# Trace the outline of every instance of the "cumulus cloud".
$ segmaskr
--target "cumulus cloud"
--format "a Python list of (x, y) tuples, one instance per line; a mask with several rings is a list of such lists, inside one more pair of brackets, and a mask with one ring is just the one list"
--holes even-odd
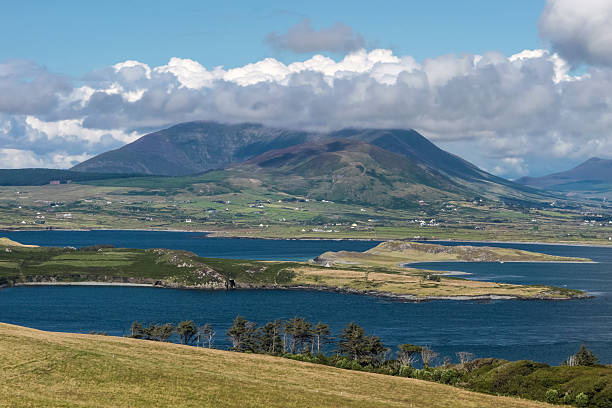
[(55, 108), (60, 98), (71, 90), (71, 86), (67, 80), (60, 76), (49, 73), (45, 68), (31, 61), (23, 60), (12, 60), (10, 61), (0, 62), (0, 112), (19, 114), (44, 114)]
[(612, 2), (608, 0), (547, 0), (544, 10), (539, 20), (539, 28), (541, 36), (550, 41), (554, 49), (558, 51), (561, 56), (573, 63), (577, 64), (584, 63), (596, 65), (612, 65), (612, 18)]
[[(18, 164), (61, 167), (132, 141), (144, 133), (180, 122), (195, 120), (212, 120), (231, 123), (250, 121), (268, 125), (322, 131), (348, 127), (415, 128), (434, 141), (501, 175), (517, 177), (533, 170), (542, 157), (570, 158), (576, 160), (612, 150), (612, 67), (591, 67), (582, 76), (572, 76), (567, 61), (549, 50), (527, 50), (508, 57), (495, 52), (478, 55), (445, 55), (418, 62), (413, 57), (394, 55), (391, 50), (378, 49), (369, 51), (357, 50), (338, 60), (321, 55), (287, 64), (272, 58), (233, 68), (206, 67), (191, 59), (173, 58), (165, 65), (155, 67), (136, 61), (126, 61), (89, 74), (78, 82), (70, 82), (35, 65), (25, 64), (32, 70), (29, 75), (19, 74), (14, 67), (22, 62), (4, 63), (3, 87), (22, 89), (20, 104), (6, 102), (0, 106), (0, 148), (20, 151), (12, 160), (2, 161), (1, 168)], [(39, 76), (48, 78), (53, 85), (48, 88), (27, 88)], [(469, 146), (469, 152), (462, 152), (461, 146)]]
[(343, 23), (339, 22), (327, 28), (323, 28), (317, 31), (312, 26), (310, 19), (305, 18), (298, 23), (283, 34), (271, 33), (266, 36), (265, 42), (276, 48), (290, 50), (297, 53), (308, 53), (328, 51), (339, 53), (344, 53), (356, 50), (362, 48), (365, 42), (363, 38), (360, 34), (354, 32), (351, 27)]

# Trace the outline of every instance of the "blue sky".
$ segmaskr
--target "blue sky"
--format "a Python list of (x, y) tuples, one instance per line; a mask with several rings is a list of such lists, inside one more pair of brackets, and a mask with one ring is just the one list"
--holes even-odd
[[(292, 52), (275, 50), (263, 41), (269, 32), (283, 32), (306, 16), (311, 19), (315, 28), (325, 27), (341, 21), (363, 36), (368, 47), (392, 49), (396, 55), (410, 55), (418, 60), (450, 53), (481, 53), (494, 50), (510, 55), (527, 48), (541, 48), (543, 42), (539, 39), (536, 24), (544, 4), (543, 0), (520, 0), (509, 2), (474, 0), (385, 1), (381, 2), (331, 1), (288, 2), (284, 1), (230, 1), (226, 2), (188, 1), (167, 2), (139, 1), (25, 1), (4, 2), (2, 9), (3, 18), (0, 27), (0, 60), (16, 58), (30, 59), (48, 67), (50, 71), (77, 76), (132, 58), (154, 66), (165, 64), (172, 57), (191, 58), (210, 68), (219, 65), (229, 67), (241, 66), (271, 56), (287, 63), (311, 54), (298, 55)], [(337, 59), (342, 55), (326, 52)]]
[(414, 128), (435, 143), (489, 171), (510, 178), (564, 170), (594, 156), (612, 158), (612, 12), (612, 0), (446, 0), (359, 2), (351, 1), (236, 1), (228, 2), (186, 1), (20, 1), (3, 2), (0, 29), (0, 167), (69, 167), (92, 156), (128, 143), (151, 131), (189, 120), (214, 120), (227, 123), (256, 122), (271, 126), (324, 131), (345, 127)]

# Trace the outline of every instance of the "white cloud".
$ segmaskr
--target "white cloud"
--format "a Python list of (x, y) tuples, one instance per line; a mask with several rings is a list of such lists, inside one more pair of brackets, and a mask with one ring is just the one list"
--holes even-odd
[[(415, 128), (436, 142), (464, 141), (479, 152), (471, 160), (507, 175), (521, 175), (538, 156), (585, 158), (612, 149), (612, 68), (592, 67), (583, 76), (573, 76), (561, 56), (546, 50), (526, 50), (508, 57), (494, 52), (481, 55), (445, 55), (418, 62), (410, 56), (396, 56), (389, 50), (379, 49), (370, 51), (358, 50), (337, 61), (322, 55), (287, 64), (272, 58), (229, 69), (218, 67), (209, 69), (190, 59), (172, 58), (165, 66), (151, 67), (137, 61), (126, 61), (91, 74), (76, 86), (70, 86), (61, 78), (56, 80), (61, 86), (38, 92), (37, 88), (17, 96), (17, 105), (6, 95), (0, 94), (0, 147), (31, 152), (46, 163), (67, 163), (79, 155), (89, 156), (120, 146), (151, 130), (190, 120), (213, 120), (232, 123), (248, 121), (276, 126), (317, 130), (327, 130), (345, 127), (392, 127)], [(13, 89), (25, 86), (17, 64), (0, 65), (0, 86)], [(55, 77), (37, 66), (25, 65), (46, 79)]]
[(118, 129), (113, 130), (93, 129), (83, 128), (83, 119), (73, 119), (48, 122), (43, 121), (33, 116), (27, 116), (24, 121), (31, 129), (43, 133), (49, 138), (62, 138), (78, 136), (82, 140), (92, 143), (100, 143), (104, 137), (110, 137), (124, 143), (130, 143), (143, 135), (136, 132), (128, 132)]
[(43, 167), (43, 160), (32, 151), (16, 149), (2, 148), (4, 149), (0, 149), (0, 163), (2, 163), (2, 168), (14, 169), (15, 168), (30, 168)]
[(541, 36), (550, 41), (554, 49), (558, 51), (561, 56), (573, 63), (579, 64), (584, 63), (598, 65), (612, 65), (612, 12), (612, 2), (608, 0), (547, 0), (545, 8), (539, 20), (539, 28)]
[(496, 166), (492, 171), (493, 173), (504, 176), (509, 176), (513, 177), (528, 175), (528, 166), (523, 158), (513, 157), (505, 157), (498, 161)]

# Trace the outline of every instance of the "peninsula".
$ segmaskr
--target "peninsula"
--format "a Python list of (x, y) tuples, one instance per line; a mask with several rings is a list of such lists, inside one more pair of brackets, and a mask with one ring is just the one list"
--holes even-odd
[(438, 299), (570, 299), (587, 297), (586, 293), (576, 290), (540, 285), (521, 285), (467, 280), (421, 269), (399, 267), (400, 263), (423, 259), (407, 256), (413, 253), (422, 254), (429, 253), (429, 258), (453, 260), (461, 253), (473, 253), (469, 259), (535, 260), (547, 262), (581, 262), (587, 259), (558, 257), (529, 252), (495, 248), (456, 247), (450, 251), (438, 245), (392, 242), (384, 243), (363, 254), (357, 253), (326, 253), (311, 262), (295, 262), (239, 260), (200, 257), (190, 252), (164, 249), (132, 249), (95, 246), (79, 248), (25, 247), (13, 242), (4, 241), (0, 246), (0, 286), (43, 284), (132, 284), (174, 288), (221, 290), (248, 289), (300, 289), (323, 290), (381, 296), (410, 301)]

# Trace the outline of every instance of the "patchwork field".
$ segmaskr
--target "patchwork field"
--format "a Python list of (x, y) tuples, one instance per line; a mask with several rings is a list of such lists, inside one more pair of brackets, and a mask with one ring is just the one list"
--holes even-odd
[(610, 244), (612, 236), (611, 209), (607, 203), (586, 202), (579, 205), (556, 200), (539, 203), (507, 203), (477, 198), (438, 199), (425, 196), (420, 199), (394, 207), (308, 198), (305, 194), (292, 194), (275, 189), (259, 180), (211, 172), (199, 176), (181, 177), (148, 177), (102, 180), (59, 185), (21, 186), (0, 186), (0, 229), (140, 229), (208, 231), (217, 236), (262, 237), (266, 238), (391, 239), (420, 237), (426, 239), (529, 241)]

